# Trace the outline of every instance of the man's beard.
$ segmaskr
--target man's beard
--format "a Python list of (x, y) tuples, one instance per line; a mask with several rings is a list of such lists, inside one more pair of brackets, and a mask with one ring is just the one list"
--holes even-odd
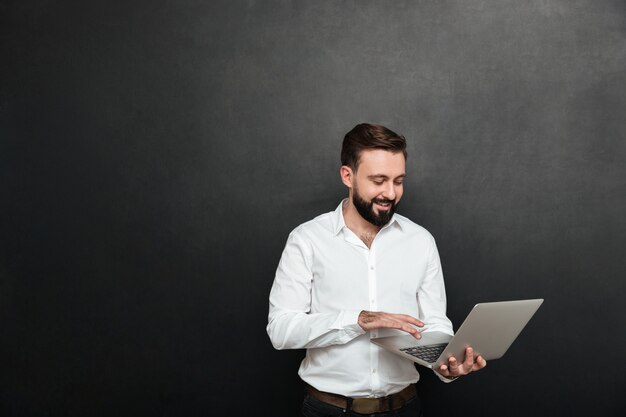
[[(368, 202), (361, 198), (355, 186), (353, 190), (353, 203), (358, 212), (365, 220), (378, 227), (383, 227), (390, 221), (397, 208), (397, 204), (394, 200), (390, 200), (382, 198), (376, 198)], [(387, 211), (379, 211), (377, 215), (372, 207), (376, 203), (381, 204), (390, 203), (389, 210)]]

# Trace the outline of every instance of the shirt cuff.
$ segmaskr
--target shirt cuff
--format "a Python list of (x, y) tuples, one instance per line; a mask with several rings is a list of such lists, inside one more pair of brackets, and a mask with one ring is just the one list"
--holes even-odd
[(364, 334), (365, 332), (358, 323), (358, 318), (361, 310), (356, 311), (350, 310), (345, 310), (340, 312), (337, 318), (333, 324), (332, 328), (345, 331), (348, 334), (352, 336), (358, 336)]

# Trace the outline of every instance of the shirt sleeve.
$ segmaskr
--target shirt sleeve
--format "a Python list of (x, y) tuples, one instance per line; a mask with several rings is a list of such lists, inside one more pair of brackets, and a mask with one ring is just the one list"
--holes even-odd
[(312, 251), (309, 243), (301, 231), (297, 229), (290, 234), (279, 264), (270, 294), (267, 332), (275, 349), (291, 349), (324, 347), (337, 344), (345, 344), (365, 332), (357, 323), (360, 311), (343, 310), (338, 312), (318, 313), (311, 313), (312, 263)]

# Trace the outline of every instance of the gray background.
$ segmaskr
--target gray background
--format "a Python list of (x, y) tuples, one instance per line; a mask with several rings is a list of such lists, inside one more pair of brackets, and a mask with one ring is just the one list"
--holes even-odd
[(624, 328), (626, 99), (626, 2), (601, 0), (456, 1), (139, 1), (0, 1), (0, 194), (0, 414), (9, 416), (156, 415), (297, 415), (302, 392), (296, 372), (303, 351), (274, 352), (265, 333), (268, 291), (288, 232), (300, 223), (334, 208), (346, 193), (337, 176), (342, 135), (361, 121), (381, 123), (409, 138), (408, 176), (400, 212), (429, 229), (438, 242), (448, 290), (449, 315), (457, 327), (474, 302), (541, 297), (547, 301), (503, 359), (491, 362), (486, 370), (445, 386), (425, 371), (419, 386), (428, 416), (482, 415), (489, 416), (619, 415), (625, 404)]

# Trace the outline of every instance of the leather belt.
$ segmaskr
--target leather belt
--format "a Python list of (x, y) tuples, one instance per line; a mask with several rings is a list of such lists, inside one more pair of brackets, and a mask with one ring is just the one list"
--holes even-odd
[(306, 390), (310, 395), (318, 400), (331, 405), (342, 408), (344, 410), (351, 410), (360, 414), (369, 414), (387, 412), (392, 410), (396, 410), (403, 407), (407, 402), (415, 398), (417, 394), (415, 384), (411, 384), (400, 392), (379, 398), (351, 398), (336, 394), (324, 392), (320, 391), (305, 383)]

